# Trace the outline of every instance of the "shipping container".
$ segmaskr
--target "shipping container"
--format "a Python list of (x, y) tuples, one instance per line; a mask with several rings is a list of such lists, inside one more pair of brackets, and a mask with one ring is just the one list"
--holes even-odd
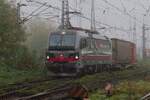
[(136, 48), (134, 43), (127, 41), (117, 39), (113, 38), (111, 39), (112, 41), (112, 56), (113, 64), (121, 64), (122, 65), (127, 64), (131, 64), (135, 63), (136, 59)]

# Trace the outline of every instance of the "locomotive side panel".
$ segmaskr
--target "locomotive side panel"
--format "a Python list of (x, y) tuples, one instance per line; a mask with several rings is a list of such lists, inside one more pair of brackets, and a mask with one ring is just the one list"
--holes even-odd
[[(89, 44), (86, 48), (82, 49), (81, 50), (81, 56), (83, 57), (81, 57), (84, 65), (91, 65), (106, 64), (111, 64), (111, 50), (110, 41), (105, 39), (93, 39), (92, 46), (90, 49), (89, 45), (90, 46)], [(87, 40), (88, 41), (90, 41), (89, 37)]]
[(112, 39), (112, 55), (113, 63), (118, 64), (129, 64), (135, 62), (135, 45), (134, 44), (130, 42), (117, 39)]

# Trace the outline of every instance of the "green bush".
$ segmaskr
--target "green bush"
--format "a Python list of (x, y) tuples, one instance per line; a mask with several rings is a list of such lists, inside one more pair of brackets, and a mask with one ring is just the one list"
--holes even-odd
[(111, 97), (106, 97), (106, 95), (105, 95), (103, 90), (97, 92), (92, 94), (90, 97), (90, 100), (138, 100), (143, 96), (148, 93), (149, 93), (150, 89), (150, 83), (146, 81), (125, 81), (123, 82), (122, 82), (116, 86), (114, 87), (113, 96)]
[(17, 56), (18, 55), (16, 59), (17, 61), (17, 65), (15, 65), (19, 68), (27, 68), (38, 67), (38, 58), (35, 53), (31, 52), (26, 48), (20, 48), (19, 52), (17, 52)]

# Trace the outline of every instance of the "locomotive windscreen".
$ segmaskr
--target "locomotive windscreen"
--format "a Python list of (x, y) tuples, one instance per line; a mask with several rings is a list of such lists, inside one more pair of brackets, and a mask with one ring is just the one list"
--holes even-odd
[(49, 49), (50, 49), (53, 50), (51, 49), (64, 50), (71, 50), (75, 48), (75, 35), (73, 34), (52, 34), (50, 35), (49, 44)]

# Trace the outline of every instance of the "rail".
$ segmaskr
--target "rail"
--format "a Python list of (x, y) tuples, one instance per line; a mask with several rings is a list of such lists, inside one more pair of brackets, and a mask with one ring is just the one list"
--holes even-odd
[[(66, 83), (62, 84), (61, 81), (60, 81), (60, 85), (59, 85), (54, 88), (50, 88), (42, 92), (40, 92), (36, 94), (18, 96), (17, 91), (21, 89), (30, 88), (34, 85), (37, 84), (41, 83), (43, 82), (40, 80), (35, 82), (25, 83), (27, 84), (21, 84), (17, 85), (18, 87), (13, 88), (8, 91), (0, 96), (0, 100), (13, 100), (7, 98), (11, 96), (18, 97), (14, 100), (43, 100), (43, 98), (52, 100), (56, 100), (61, 99), (72, 97), (84, 97), (88, 96), (88, 92), (98, 89), (104, 86), (105, 83), (109, 81), (116, 81), (116, 84), (122, 80), (126, 79), (128, 80), (132, 80), (138, 76), (141, 76), (138, 78), (144, 77), (150, 74), (150, 71), (140, 71), (142, 72), (137, 72), (130, 75), (131, 74), (122, 77), (116, 76), (112, 74), (113, 75), (109, 74), (113, 77), (110, 79), (111, 78), (100, 80), (100, 79), (96, 81), (91, 81), (84, 84), (84, 87), (82, 83), (82, 85), (78, 87), (77, 84), (76, 84), (73, 82), (67, 81), (71, 79), (66, 79)], [(147, 94), (147, 95), (142, 98), (146, 98), (150, 96), (150, 94)], [(50, 81), (56, 79), (49, 79), (49, 80)], [(64, 82), (64, 79), (59, 79), (57, 80), (63, 80)], [(43, 80), (42, 81), (49, 81), (48, 80)], [(146, 99), (140, 99), (143, 100), (148, 100)], [(7, 90), (7, 87), (6, 89), (3, 90)], [(64, 99), (66, 100), (68, 99)]]
[(47, 79), (36, 80), (31, 82), (19, 84), (18, 83), (16, 84), (10, 84), (10, 87), (9, 85), (10, 88), (6, 88), (0, 89), (0, 91), (5, 91), (1, 94), (0, 95), (0, 100), (7, 100), (12, 97), (18, 97), (19, 99), (20, 95), (21, 95), (21, 96), (25, 94), (21, 94), (17, 92), (20, 90), (27, 89), (29, 89), (36, 85), (40, 85), (42, 83), (46, 82), (59, 80), (59, 82), (65, 81), (69, 81), (71, 79), (61, 79), (53, 78), (49, 78)]
[[(115, 79), (116, 80), (116, 84), (122, 80), (126, 79), (131, 80), (137, 77), (138, 76), (143, 77), (147, 76), (150, 72), (150, 71), (144, 71), (137, 73), (130, 75), (129, 75), (125, 77), (114, 77), (111, 79), (102, 80), (95, 82), (90, 82), (86, 84), (83, 85), (85, 86), (81, 85), (80, 87), (70, 84), (66, 85), (65, 83), (64, 86), (58, 87), (56, 88), (58, 89), (51, 89), (47, 91), (42, 92), (34, 95), (25, 97), (18, 99), (19, 100), (37, 100), (35, 99), (42, 100), (43, 98), (47, 98), (51, 100), (55, 100), (62, 99), (72, 97), (84, 97), (88, 96), (88, 92), (98, 89), (102, 87), (103, 87), (106, 82), (111, 81)], [(64, 99), (66, 100), (68, 99)], [(81, 94), (83, 95), (80, 95)]]
[(150, 100), (150, 93), (147, 94), (140, 99), (141, 100)]

